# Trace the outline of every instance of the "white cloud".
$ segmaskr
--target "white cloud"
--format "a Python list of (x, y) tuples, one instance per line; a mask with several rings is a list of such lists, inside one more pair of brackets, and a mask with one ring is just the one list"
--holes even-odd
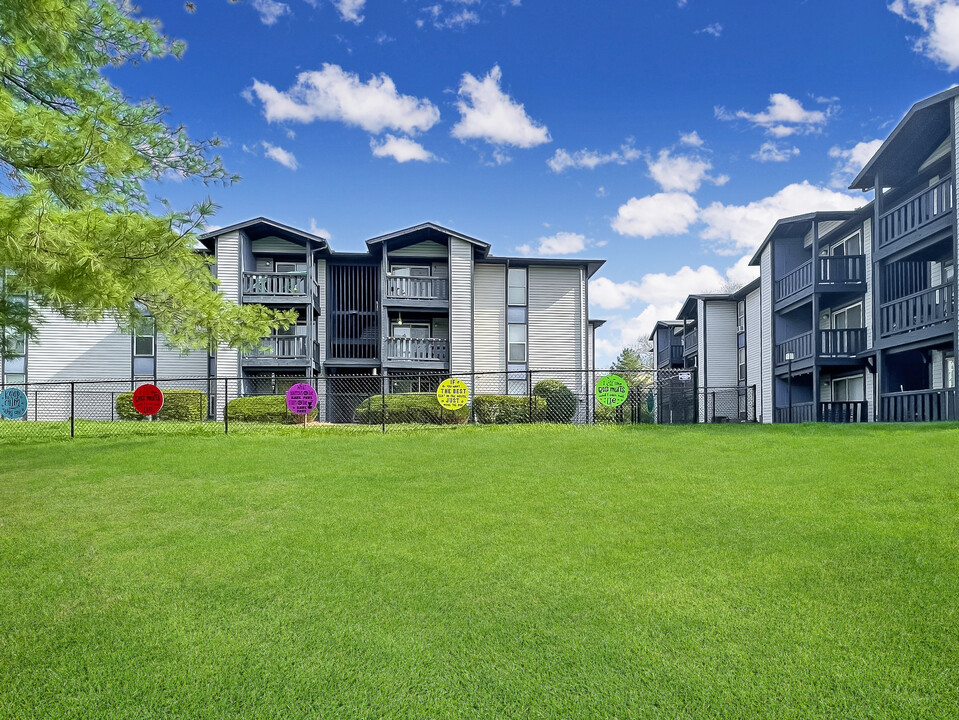
[(365, 5), (366, 0), (332, 0), (332, 3), (343, 20), (359, 24), (363, 21), (364, 17), (361, 13)]
[(324, 238), (328, 240), (332, 239), (332, 234), (326, 229), (317, 225), (315, 218), (311, 217), (310, 222), (309, 233)]
[(799, 101), (784, 93), (773, 93), (770, 97), (770, 104), (763, 112), (753, 113), (741, 110), (731, 114), (722, 107), (716, 106), (715, 114), (718, 119), (729, 121), (740, 119), (746, 120), (755, 126), (763, 128), (770, 135), (780, 138), (798, 134), (806, 134), (818, 131), (825, 125), (833, 108), (826, 111), (805, 109)]
[(701, 147), (705, 144), (703, 140), (696, 131), (692, 131), (692, 132), (680, 135), (680, 143), (691, 147)]
[(699, 157), (683, 155), (672, 155), (668, 149), (662, 149), (656, 159), (648, 158), (647, 163), (651, 176), (660, 186), (662, 190), (667, 192), (680, 191), (689, 193), (694, 192), (699, 188), (703, 181), (709, 181), (717, 185), (724, 185), (730, 179), (726, 176), (711, 177), (708, 172), (712, 167), (711, 163)]
[(599, 198), (606, 197), (608, 193), (605, 187), (601, 186), (597, 189), (596, 193), (596, 197)]
[(941, 64), (951, 71), (959, 70), (959, 2), (955, 0), (895, 0), (887, 7), (893, 12), (920, 27), (924, 34), (913, 46), (916, 51)]
[(617, 283), (605, 277), (591, 279), (589, 286), (589, 300), (591, 305), (595, 305), (604, 309), (617, 309), (627, 307), (640, 298), (639, 285), (633, 281), (628, 281)]
[(578, 253), (589, 247), (602, 247), (606, 242), (597, 242), (581, 234), (566, 232), (559, 232), (551, 236), (539, 238), (535, 247), (528, 244), (521, 245), (517, 249), (522, 255), (535, 255), (544, 256), (567, 255)]
[(290, 13), (290, 9), (287, 4), (273, 0), (253, 0), (252, 4), (255, 10), (259, 13), (261, 21), (266, 25), (272, 25), (276, 23), (280, 17)]
[(278, 146), (273, 145), (267, 142), (262, 143), (265, 156), (292, 170), (296, 170), (298, 166), (295, 156), (290, 152)]
[(699, 208), (694, 198), (686, 193), (661, 193), (641, 198), (632, 198), (618, 209), (617, 217), (612, 220), (612, 227), (618, 234), (636, 237), (648, 238), (660, 235), (675, 235), (684, 233), (697, 219)]
[(759, 150), (750, 157), (760, 162), (785, 162), (800, 154), (799, 150), (796, 146), (790, 147), (781, 145), (774, 141), (768, 141), (763, 143)]
[(711, 241), (713, 250), (721, 254), (732, 254), (754, 250), (768, 234), (778, 219), (815, 211), (830, 211), (851, 210), (862, 204), (862, 198), (812, 185), (805, 181), (787, 186), (771, 196), (742, 205), (727, 205), (717, 201), (702, 209), (698, 218), (706, 225), (700, 236), (704, 239)]
[(497, 64), (482, 80), (478, 79), (469, 73), (464, 73), (459, 87), (457, 105), (461, 117), (452, 130), (452, 136), (461, 140), (479, 139), (494, 145), (509, 145), (522, 148), (531, 148), (551, 141), (547, 126), (536, 123), (528, 116), (523, 105), (514, 101), (509, 95), (503, 92), (500, 86), (502, 74)]
[(612, 163), (623, 165), (642, 157), (642, 153), (632, 146), (632, 142), (628, 141), (618, 149), (604, 154), (597, 151), (583, 149), (571, 153), (564, 149), (557, 149), (552, 157), (546, 162), (553, 172), (560, 173), (572, 168), (583, 168), (594, 169), (601, 165)]
[(375, 138), (371, 138), (370, 144), (374, 157), (391, 157), (399, 163), (412, 161), (431, 162), (437, 158), (417, 142), (407, 137), (396, 137), (391, 134), (386, 134), (382, 142), (377, 142)]
[(721, 36), (723, 28), (721, 24), (716, 22), (705, 27), (700, 30), (696, 31), (696, 34), (708, 34), (718, 38)]
[(357, 74), (347, 72), (337, 65), (324, 64), (322, 70), (302, 72), (297, 77), (296, 84), (284, 92), (266, 83), (254, 80), (251, 91), (263, 104), (264, 115), (269, 122), (290, 121), (308, 123), (318, 120), (339, 121), (375, 133), (390, 129), (410, 134), (429, 129), (440, 120), (440, 112), (429, 100), (399, 94), (392, 79), (385, 74), (375, 75), (366, 82), (361, 82)]
[(499, 166), (510, 163), (513, 159), (511, 155), (502, 148), (497, 147), (493, 151), (493, 162), (488, 164)]
[(837, 159), (837, 164), (831, 176), (830, 185), (835, 188), (840, 189), (846, 188), (852, 180), (872, 157), (882, 144), (881, 138), (870, 141), (859, 142), (852, 147), (845, 150), (836, 145), (829, 150), (829, 157)]

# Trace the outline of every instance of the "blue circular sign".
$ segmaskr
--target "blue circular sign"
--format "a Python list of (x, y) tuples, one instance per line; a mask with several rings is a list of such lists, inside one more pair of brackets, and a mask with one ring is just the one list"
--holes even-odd
[(18, 388), (11, 387), (3, 390), (0, 394), (0, 415), (5, 418), (10, 419), (17, 419), (21, 418), (26, 414), (27, 408), (27, 398), (24, 392)]

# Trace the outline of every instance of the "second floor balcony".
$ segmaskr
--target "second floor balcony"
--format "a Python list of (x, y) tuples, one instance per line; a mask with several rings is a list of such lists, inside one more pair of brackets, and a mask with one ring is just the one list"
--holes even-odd
[(319, 362), (319, 346), (315, 343), (311, 343), (307, 337), (298, 335), (273, 335), (263, 338), (260, 345), (242, 354), (244, 365), (261, 366), (301, 366)]
[(866, 350), (866, 328), (844, 328), (842, 329), (822, 329), (799, 334), (776, 345), (776, 365), (786, 365), (789, 361), (787, 355), (791, 354), (793, 363), (818, 357), (828, 359), (853, 359)]
[(449, 363), (449, 341), (445, 339), (431, 338), (397, 337), (388, 337), (386, 343), (386, 362), (394, 362), (429, 365), (444, 364)]
[(667, 368), (673, 366), (679, 367), (683, 365), (683, 361), (684, 352), (682, 344), (676, 343), (663, 348), (659, 349), (657, 353), (657, 368)]
[(784, 275), (775, 282), (775, 302), (790, 301), (802, 297), (803, 292), (810, 290), (815, 286), (819, 291), (858, 291), (865, 292), (866, 270), (866, 262), (865, 255), (823, 256), (808, 260)]
[(246, 300), (258, 302), (268, 302), (272, 300), (280, 302), (307, 301), (311, 289), (308, 277), (305, 273), (247, 272), (242, 272), (241, 292)]
[(955, 299), (954, 282), (950, 281), (882, 304), (879, 309), (879, 329), (881, 337), (888, 337), (921, 329), (952, 320), (955, 316)]
[(387, 275), (385, 297), (387, 302), (394, 304), (416, 305), (423, 304), (443, 304), (449, 302), (449, 278), (433, 276), (413, 276)]

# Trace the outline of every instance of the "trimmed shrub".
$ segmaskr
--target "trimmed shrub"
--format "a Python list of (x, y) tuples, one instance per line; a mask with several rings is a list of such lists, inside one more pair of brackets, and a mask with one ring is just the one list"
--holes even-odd
[(456, 410), (447, 410), (440, 405), (435, 393), (421, 392), (386, 395), (374, 395), (364, 400), (355, 410), (356, 422), (363, 424), (375, 425), (384, 422), (384, 404), (385, 406), (385, 423), (390, 424), (410, 423), (415, 424), (464, 424), (469, 420), (470, 409), (468, 405)]
[[(199, 390), (187, 389), (169, 389), (162, 390), (164, 398), (163, 405), (155, 418), (162, 421), (202, 421), (208, 414), (207, 394)], [(149, 418), (142, 415), (135, 410), (132, 404), (132, 393), (122, 393), (116, 397), (115, 404), (117, 416), (125, 420), (145, 420)]]
[(546, 379), (537, 382), (533, 390), (533, 395), (546, 399), (546, 419), (550, 422), (558, 422), (567, 423), (571, 422), (577, 410), (578, 400), (571, 390), (558, 379)]
[[(294, 415), (287, 408), (285, 395), (264, 395), (235, 398), (227, 403), (227, 415), (230, 422), (251, 422), (297, 424), (303, 422), (303, 415)], [(308, 415), (308, 421), (315, 421), (319, 411), (315, 410)]]
[(595, 423), (600, 424), (629, 424), (652, 423), (654, 419), (652, 412), (648, 409), (646, 393), (642, 393), (636, 398), (628, 398), (624, 404), (616, 408), (611, 408), (597, 403), (595, 410)]
[(474, 398), (473, 405), (476, 422), (486, 424), (514, 424), (530, 422), (530, 410), (532, 405), (532, 422), (541, 422), (546, 419), (547, 401), (541, 397), (514, 396), (500, 395), (479, 395)]

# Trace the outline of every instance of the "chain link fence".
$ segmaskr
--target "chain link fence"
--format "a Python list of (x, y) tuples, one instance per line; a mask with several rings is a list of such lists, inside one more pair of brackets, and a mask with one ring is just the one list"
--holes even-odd
[[(625, 395), (620, 404), (610, 408), (595, 390), (609, 371), (543, 369), (501, 372), (467, 373), (392, 370), (385, 374), (337, 372), (311, 377), (264, 373), (238, 378), (190, 378), (126, 380), (95, 380), (17, 385), (26, 397), (26, 412), (19, 418), (0, 417), (0, 441), (138, 435), (238, 433), (336, 427), (358, 432), (382, 432), (479, 424), (492, 425), (559, 423), (572, 425), (719, 422), (755, 421), (755, 388), (696, 388), (695, 371), (659, 370), (617, 371)], [(164, 394), (163, 406), (154, 417), (144, 417), (134, 407), (132, 396), (138, 385), (156, 384)], [(316, 408), (306, 416), (293, 414), (287, 408), (285, 396), (290, 387), (302, 383), (310, 385), (317, 395)], [(462, 405), (440, 402), (437, 393), (441, 386), (465, 388)]]

